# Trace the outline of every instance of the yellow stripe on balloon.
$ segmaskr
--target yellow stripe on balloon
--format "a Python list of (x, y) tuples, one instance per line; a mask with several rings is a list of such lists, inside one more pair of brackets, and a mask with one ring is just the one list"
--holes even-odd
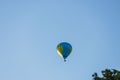
[(57, 50), (58, 55), (60, 55), (63, 59), (63, 55)]
[(63, 50), (62, 45), (59, 45), (57, 49), (57, 53), (63, 58), (62, 52)]
[(70, 55), (72, 51), (72, 48), (70, 48)]

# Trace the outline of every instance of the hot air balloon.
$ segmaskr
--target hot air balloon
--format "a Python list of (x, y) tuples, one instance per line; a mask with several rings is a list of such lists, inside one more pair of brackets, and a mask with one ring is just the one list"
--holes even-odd
[(66, 60), (66, 58), (70, 55), (72, 51), (72, 47), (69, 43), (65, 42), (61, 42), (63, 43), (59, 43), (57, 46), (57, 52), (64, 60), (65, 62)]

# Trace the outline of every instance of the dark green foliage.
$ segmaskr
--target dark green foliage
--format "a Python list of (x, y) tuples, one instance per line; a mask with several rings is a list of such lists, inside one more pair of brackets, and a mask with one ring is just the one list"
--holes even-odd
[(102, 71), (102, 77), (99, 77), (97, 73), (95, 73), (92, 75), (93, 79), (94, 80), (120, 80), (120, 71), (114, 69), (110, 70), (111, 69), (104, 69), (106, 70)]

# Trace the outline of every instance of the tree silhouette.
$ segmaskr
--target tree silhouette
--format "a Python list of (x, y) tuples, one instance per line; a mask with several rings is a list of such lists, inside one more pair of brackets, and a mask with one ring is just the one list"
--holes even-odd
[(115, 69), (110, 69), (112, 70), (108, 69), (106, 69), (102, 71), (102, 77), (99, 77), (97, 73), (95, 73), (92, 75), (93, 79), (94, 80), (120, 80), (120, 71), (119, 71)]

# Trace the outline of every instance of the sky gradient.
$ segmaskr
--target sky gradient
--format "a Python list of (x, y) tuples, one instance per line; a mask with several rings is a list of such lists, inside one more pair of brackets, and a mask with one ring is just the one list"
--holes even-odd
[[(120, 70), (120, 59), (119, 61), (120, 55), (120, 0), (63, 0), (43, 0), (45, 1), (39, 0), (0, 0), (0, 80), (92, 80), (92, 74), (95, 72), (101, 73), (99, 72), (107, 68), (112, 69), (116, 69)], [(56, 46), (61, 42), (68, 42), (72, 45), (73, 49), (72, 54), (68, 57), (66, 62), (62, 61), (64, 60), (57, 54)]]

